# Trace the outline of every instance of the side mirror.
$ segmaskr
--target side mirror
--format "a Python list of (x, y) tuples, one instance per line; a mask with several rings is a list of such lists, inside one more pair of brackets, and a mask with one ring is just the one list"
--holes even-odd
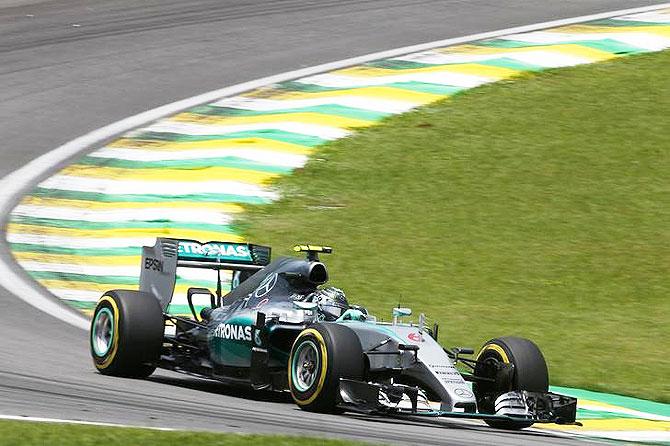
[(197, 317), (195, 307), (193, 303), (193, 297), (196, 295), (201, 295), (208, 296), (210, 300), (210, 308), (216, 308), (215, 297), (207, 288), (192, 287), (187, 290), (187, 302), (190, 310), (193, 315), (194, 320), (198, 322), (202, 322), (202, 316), (200, 319)]
[(393, 308), (393, 312), (392, 314), (394, 318), (401, 317), (409, 316), (412, 314), (412, 310), (410, 308), (402, 307), (396, 307), (398, 308)]

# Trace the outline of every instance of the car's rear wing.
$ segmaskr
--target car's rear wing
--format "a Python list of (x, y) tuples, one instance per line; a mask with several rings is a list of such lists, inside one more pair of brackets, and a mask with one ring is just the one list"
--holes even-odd
[(178, 240), (178, 259), (177, 266), (216, 269), (243, 270), (256, 271), (267, 265), (270, 261), (271, 251), (270, 247), (246, 243), (225, 242), (213, 241), (203, 243), (193, 240)]
[(175, 285), (177, 267), (204, 268), (218, 270), (245, 271), (253, 272), (261, 269), (270, 262), (271, 251), (270, 247), (246, 243), (224, 242), (212, 241), (203, 243), (193, 240), (185, 240), (165, 238), (157, 238), (154, 247), (143, 247), (139, 290), (156, 296), (165, 310), (171, 301)]

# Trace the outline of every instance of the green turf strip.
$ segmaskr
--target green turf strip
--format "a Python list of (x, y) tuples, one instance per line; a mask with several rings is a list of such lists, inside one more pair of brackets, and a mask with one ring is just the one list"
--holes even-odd
[[(525, 63), (512, 59), (502, 58), (484, 61), (474, 62), (473, 63), (484, 65), (527, 71), (538, 71), (543, 69), (543, 67)], [(391, 61), (385, 61), (373, 62), (368, 65), (373, 67), (400, 70), (407, 69), (411, 69), (441, 66), (434, 64), (430, 64), (407, 61), (389, 60)], [(457, 67), (460, 63), (449, 64)]]
[[(610, 39), (602, 39), (604, 40), (564, 42), (560, 44), (573, 44), (591, 48), (614, 54), (635, 54), (647, 52), (645, 49), (629, 45)], [(539, 47), (546, 47), (549, 51), (553, 44), (535, 43), (502, 39), (493, 39), (476, 42), (476, 46), (500, 48), (516, 48)]]
[(642, 399), (618, 395), (564, 387), (553, 386), (552, 391), (584, 400), (591, 400), (642, 412), (668, 417), (670, 417), (670, 404), (666, 404)]
[[(410, 81), (412, 82), (402, 82), (386, 84), (382, 87), (394, 88), (411, 91), (442, 95), (451, 95), (463, 90), (463, 87), (450, 86)], [(356, 89), (365, 87), (346, 88), (334, 87), (326, 87), (310, 84), (305, 84), (297, 82), (284, 82), (276, 86), (276, 89), (281, 91), (312, 92), (345, 91), (351, 90), (355, 92)]]
[(207, 105), (202, 106), (189, 110), (189, 112), (203, 115), (214, 116), (268, 116), (298, 113), (314, 113), (332, 116), (337, 116), (368, 121), (377, 121), (391, 114), (389, 113), (379, 112), (333, 104), (322, 105), (298, 108), (263, 111), (247, 110), (238, 108), (222, 107)]
[[(81, 310), (92, 310), (96, 307), (97, 303), (96, 301), (81, 301), (77, 300), (65, 299), (64, 302), (68, 305), (76, 309)], [(189, 305), (170, 304), (167, 309), (167, 313), (173, 315), (178, 315), (189, 316), (192, 314)], [(196, 311), (196, 314), (200, 314), (200, 311), (204, 308), (210, 305), (197, 305), (193, 304)]]
[[(174, 304), (170, 304), (168, 308), (168, 313), (174, 315), (192, 315), (189, 305)], [(209, 307), (209, 305), (197, 305), (193, 304), (196, 311), (196, 314), (200, 314), (200, 311), (204, 308)]]
[[(138, 271), (138, 276), (108, 276), (81, 274), (62, 272), (40, 271), (27, 271), (35, 280), (60, 280), (69, 282), (97, 284), (111, 284), (137, 287), (139, 283), (140, 266), (138, 261), (137, 269)], [(214, 280), (192, 280), (179, 277), (179, 271), (178, 269), (177, 281), (181, 284), (193, 287), (208, 287), (216, 284)], [(222, 284), (227, 285), (228, 281), (223, 280)]]
[(93, 310), (98, 302), (92, 301), (83, 301), (67, 299), (64, 299), (63, 302), (64, 302), (71, 307), (72, 307), (79, 310)]
[(325, 87), (317, 85), (311, 84), (307, 84), (299, 82), (293, 81), (286, 81), (274, 85), (266, 89), (268, 94), (267, 97), (272, 97), (272, 92), (282, 93), (289, 92), (303, 92), (307, 93), (314, 92), (319, 92), (334, 91), (341, 90), (341, 88), (331, 87)]
[(629, 419), (639, 419), (639, 417), (634, 416), (620, 413), (601, 411), (594, 411), (582, 409), (577, 409), (576, 417), (578, 421), (593, 420), (598, 420)]
[(549, 46), (552, 44), (535, 44), (530, 42), (516, 41), (505, 39), (495, 39), (489, 39), (475, 42), (472, 44), (480, 47), (503, 48), (521, 48), (537, 46)]
[(154, 141), (190, 142), (213, 141), (224, 141), (234, 139), (257, 138), (289, 143), (309, 147), (313, 147), (327, 141), (323, 139), (313, 136), (277, 130), (267, 130), (248, 131), (231, 133), (223, 135), (190, 135), (177, 133), (159, 132), (146, 132), (134, 135), (132, 139)]
[(365, 66), (375, 68), (396, 70), (419, 69), (434, 66), (430, 64), (418, 62), (393, 59), (382, 60), (369, 62), (363, 65)]
[(583, 46), (610, 53), (620, 55), (625, 55), (642, 53), (647, 52), (647, 50), (620, 42), (612, 39), (603, 39), (605, 40), (588, 41), (580, 42), (580, 45)]
[(96, 248), (69, 248), (57, 246), (52, 246), (41, 244), (32, 244), (10, 243), (11, 252), (27, 252), (42, 253), (46, 255), (50, 254), (65, 255), (76, 255), (84, 257), (111, 256), (135, 256), (141, 254), (141, 247), (113, 248), (100, 249)]
[[(81, 310), (92, 310), (96, 307), (97, 303), (96, 301), (81, 301), (77, 300), (65, 299), (64, 302), (68, 305), (76, 309)], [(174, 315), (190, 315), (192, 314), (188, 305), (176, 305), (170, 304), (168, 308), (167, 313)], [(202, 309), (206, 307), (201, 305), (193, 305), (198, 315)]]
[(169, 169), (192, 170), (199, 170), (214, 167), (222, 167), (281, 174), (285, 174), (293, 170), (289, 167), (270, 165), (256, 162), (236, 157), (208, 158), (196, 159), (154, 161), (146, 161), (128, 160), (116, 158), (107, 158), (91, 156), (87, 156), (77, 161), (72, 167), (81, 166), (99, 166), (128, 169)]
[(352, 302), (364, 304), (377, 316), (389, 318), (390, 308), (400, 302), (442, 324), (441, 341), (446, 346), (463, 345), (477, 347), (495, 336), (520, 335), (536, 341), (548, 360), (552, 383), (670, 402), (667, 316), (670, 312), (670, 147), (667, 122), (670, 115), (670, 52), (623, 58), (599, 64), (529, 74), (511, 82), (501, 82), (473, 89), (417, 111), (385, 119), (382, 124), (323, 146), (304, 169), (277, 182), (284, 198), (267, 206), (248, 209), (241, 224), (249, 240), (273, 246), (279, 256), (298, 239), (333, 246), (336, 252), (326, 259), (334, 284), (344, 288)]
[(10, 421), (0, 420), (0, 436), (3, 446), (130, 446), (138, 445), (153, 446), (253, 446), (263, 445), (282, 446), (362, 446), (366, 444), (347, 440), (329, 440), (321, 438), (298, 437), (270, 435), (250, 435), (204, 432), (174, 431), (162, 431), (147, 429), (107, 427), (52, 423), (38, 423), (23, 421)]
[(71, 273), (63, 272), (41, 271), (26, 271), (36, 280), (61, 280), (71, 282), (85, 282), (97, 284), (111, 284), (133, 286), (137, 287), (140, 273), (140, 266), (138, 263), (137, 276), (102, 276)]
[(158, 219), (154, 221), (140, 221), (134, 220), (106, 222), (95, 222), (80, 220), (68, 220), (20, 216), (12, 215), (10, 221), (14, 223), (31, 226), (35, 226), (37, 231), (41, 227), (48, 227), (77, 229), (91, 231), (117, 229), (156, 229), (157, 236), (160, 235), (161, 230), (168, 228), (218, 232), (225, 236), (228, 234), (233, 234), (234, 230), (228, 225), (223, 225), (203, 223), (193, 223)]
[(477, 64), (498, 67), (521, 71), (526, 72), (531, 72), (544, 70), (545, 68), (540, 66), (522, 62), (511, 58), (500, 57), (502, 58), (493, 59), (477, 62)]
[(117, 203), (130, 202), (137, 203), (186, 202), (199, 202), (204, 204), (208, 202), (219, 202), (253, 204), (262, 204), (270, 202), (269, 198), (240, 195), (210, 193), (202, 194), (168, 195), (136, 194), (115, 195), (90, 192), (71, 191), (56, 189), (49, 189), (38, 187), (29, 195), (39, 198), (69, 199), (74, 200), (96, 201), (108, 203)]
[[(592, 22), (588, 22), (587, 25), (600, 26), (623, 27), (638, 27), (661, 26), (667, 26), (667, 23), (647, 22), (643, 22), (631, 20), (626, 20), (614, 18), (610, 19), (597, 20)], [(613, 32), (617, 32), (614, 29)]]
[(452, 95), (464, 90), (463, 87), (450, 86), (419, 82), (399, 82), (383, 85), (386, 87), (394, 88), (422, 93), (426, 93), (445, 96)]

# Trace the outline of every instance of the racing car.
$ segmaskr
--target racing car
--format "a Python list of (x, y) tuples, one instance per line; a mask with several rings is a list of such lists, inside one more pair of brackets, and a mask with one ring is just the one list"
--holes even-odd
[[(476, 418), (501, 429), (521, 429), (536, 423), (575, 424), (577, 399), (548, 392), (548, 372), (544, 357), (534, 342), (518, 337), (500, 337), (486, 342), (475, 357), (470, 348), (444, 348), (437, 342), (439, 325), (428, 327), (423, 313), (416, 323), (404, 321), (412, 314), (409, 308), (393, 308), (392, 321), (380, 322), (362, 306), (349, 304), (343, 290), (328, 286), (328, 269), (318, 256), (333, 252), (329, 246), (299, 245), (294, 248), (300, 257), (281, 257), (271, 262), (271, 247), (248, 243), (212, 242), (158, 238), (155, 245), (142, 248), (139, 290), (109, 290), (98, 301), (91, 322), (90, 349), (95, 368), (104, 375), (144, 378), (160, 368), (258, 389), (288, 391), (301, 410), (329, 413), (356, 412), (368, 414)], [(176, 316), (167, 311), (174, 294), (178, 268), (208, 269), (217, 272), (216, 289), (192, 287), (185, 293), (191, 316)], [(229, 291), (223, 293), (222, 270), (232, 277)], [(199, 312), (194, 302), (195, 296), (208, 302)]]

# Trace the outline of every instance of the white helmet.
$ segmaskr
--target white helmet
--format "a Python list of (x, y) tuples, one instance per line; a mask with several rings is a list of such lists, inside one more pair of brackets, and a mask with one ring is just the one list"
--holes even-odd
[(333, 287), (329, 287), (314, 292), (307, 296), (306, 300), (317, 303), (318, 311), (324, 316), (326, 321), (333, 321), (339, 318), (349, 307), (345, 293), (340, 289)]

